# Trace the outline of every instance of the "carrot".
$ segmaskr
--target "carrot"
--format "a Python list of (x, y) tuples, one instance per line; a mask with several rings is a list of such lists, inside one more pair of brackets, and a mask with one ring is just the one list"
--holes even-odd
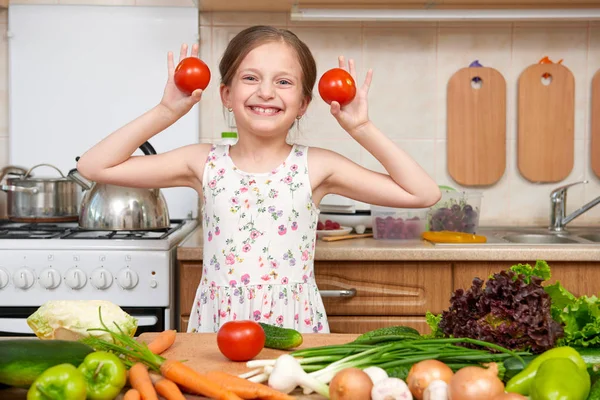
[(125, 394), (123, 400), (140, 400), (140, 393), (135, 389), (129, 389)]
[(148, 347), (151, 352), (155, 354), (160, 354), (167, 350), (171, 346), (172, 346), (176, 338), (176, 330), (164, 330), (157, 336), (149, 343), (148, 342)]
[(131, 387), (137, 390), (140, 394), (142, 400), (158, 400), (158, 396), (150, 378), (149, 373), (147, 367), (143, 364), (138, 362), (133, 365), (129, 370), (129, 379)]
[(157, 392), (163, 397), (168, 400), (185, 400), (185, 398), (176, 384), (168, 379), (163, 378), (154, 383), (154, 385)]
[(219, 371), (210, 371), (204, 375), (210, 380), (237, 394), (244, 399), (284, 400), (292, 400), (294, 397), (273, 389), (266, 385), (253, 382), (225, 372)]
[(243, 400), (240, 397), (231, 391), (223, 388), (220, 384), (213, 382), (203, 375), (188, 366), (177, 360), (167, 359), (160, 364), (160, 371), (163, 376), (193, 393), (220, 400)]

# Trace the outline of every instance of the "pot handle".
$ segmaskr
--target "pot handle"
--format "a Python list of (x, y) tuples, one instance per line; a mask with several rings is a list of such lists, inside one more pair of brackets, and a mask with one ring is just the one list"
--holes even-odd
[(92, 188), (92, 183), (81, 176), (76, 168), (74, 168), (69, 171), (67, 178), (73, 181), (83, 188), (84, 190), (88, 190)]
[(62, 178), (66, 178), (65, 177), (61, 171), (56, 166), (49, 164), (39, 164), (32, 167), (25, 173), (24, 177), (25, 179), (30, 176), (30, 173), (35, 169), (41, 166), (47, 166), (53, 168), (59, 173)]
[(36, 187), (25, 187), (10, 185), (2, 184), (4, 185), (0, 185), (0, 190), (7, 192), (20, 192), (24, 193), (37, 194), (40, 190)]
[(145, 142), (139, 146), (139, 149), (146, 155), (156, 155), (157, 153), (153, 146), (147, 141)]
[(27, 172), (24, 168), (19, 167), (15, 166), (7, 166), (1, 169), (0, 172), (0, 181), (2, 181), (5, 177), (6, 176), (10, 174), (22, 176)]

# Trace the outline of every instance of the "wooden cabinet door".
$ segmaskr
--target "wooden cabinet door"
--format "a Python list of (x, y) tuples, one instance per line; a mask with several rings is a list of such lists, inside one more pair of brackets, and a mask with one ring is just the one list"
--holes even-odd
[[(202, 275), (202, 261), (179, 261), (178, 286), (178, 294), (176, 311), (181, 318), (189, 316)], [(177, 331), (185, 332), (187, 328), (187, 319), (185, 325), (186, 326), (179, 326)]]
[(327, 316), (340, 315), (357, 316), (361, 315), (404, 316), (424, 315), (428, 311), (435, 313), (441, 312), (448, 302), (452, 289), (452, 269), (450, 263), (438, 262), (392, 262), (370, 261), (315, 261), (315, 274), (317, 285), (321, 291), (356, 290), (356, 294), (351, 297), (323, 297)]

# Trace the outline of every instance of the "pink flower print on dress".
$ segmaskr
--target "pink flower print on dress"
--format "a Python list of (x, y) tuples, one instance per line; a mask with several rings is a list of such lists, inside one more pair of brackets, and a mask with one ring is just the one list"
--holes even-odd
[(236, 197), (232, 197), (230, 200), (231, 204), (234, 205), (238, 205), (239, 203), (239, 199)]
[(290, 168), (291, 171), (296, 172), (298, 170), (298, 166), (297, 164), (293, 164)]
[(253, 313), (254, 322), (255, 321), (259, 321), (261, 318), (261, 314), (260, 310), (255, 310)]
[(214, 179), (210, 181), (209, 184), (209, 188), (213, 189), (215, 188), (217, 183), (216, 180), (214, 180)]
[(220, 233), (220, 229), (217, 225), (217, 227), (215, 227), (215, 234), (217, 237)]
[(277, 260), (271, 260), (271, 262), (270, 263), (272, 268), (278, 268), (279, 266), (279, 264)]
[(242, 274), (241, 280), (243, 284), (247, 285), (250, 281), (250, 275), (248, 274), (244, 274), (243, 276)]
[(269, 281), (271, 279), (269, 275), (264, 275), (260, 277), (262, 278), (261, 279), (264, 281)]
[(225, 261), (227, 265), (233, 265), (235, 262), (235, 255), (232, 253), (231, 253), (226, 256), (226, 260)]
[(251, 239), (255, 240), (256, 239), (261, 235), (257, 230), (252, 230), (250, 233), (250, 235)]
[(287, 277), (283, 277), (281, 280), (281, 284), (285, 284), (284, 285), (288, 283), (288, 279)]
[(226, 169), (223, 168), (219, 169), (217, 173), (219, 176), (223, 176), (225, 174), (225, 170)]
[(284, 225), (280, 225), (278, 228), (278, 234), (281, 236), (286, 234), (287, 230), (287, 229)]
[(242, 251), (245, 252), (247, 252), (251, 250), (251, 246), (250, 244), (246, 244), (242, 247)]
[(241, 193), (246, 193), (248, 190), (248, 188), (246, 187), (241, 187), (240, 190)]
[(249, 300), (251, 300), (255, 297), (254, 290), (251, 289), (247, 291), (248, 295), (247, 295)]
[(223, 310), (221, 310), (220, 309), (219, 314), (221, 318), (226, 318), (227, 316), (227, 312)]
[(298, 225), (296, 221), (294, 221), (293, 223), (292, 221), (291, 229), (294, 231), (296, 231), (298, 227)]
[(288, 175), (283, 179), (284, 183), (289, 184), (291, 184), (293, 179), (292, 176)]
[(211, 231), (209, 231), (208, 234), (208, 240), (209, 242), (212, 241), (213, 236)]
[(233, 287), (237, 285), (237, 282), (234, 280), (230, 280), (229, 285)]
[(284, 320), (283, 315), (279, 315), (276, 320), (277, 324), (282, 325)]
[[(302, 279), (304, 283), (307, 283), (308, 279), (308, 276), (307, 275), (303, 275)], [(302, 288), (302, 286), (299, 287)]]
[(309, 254), (307, 250), (305, 250), (302, 252), (301, 259), (302, 261), (306, 261), (308, 260), (308, 256)]
[(310, 326), (311, 324), (311, 320), (308, 318), (304, 320), (305, 325)]

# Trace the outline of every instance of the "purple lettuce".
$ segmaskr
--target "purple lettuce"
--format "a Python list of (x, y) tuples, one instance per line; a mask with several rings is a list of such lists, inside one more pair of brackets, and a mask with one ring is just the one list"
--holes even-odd
[(551, 318), (551, 298), (540, 284), (544, 280), (536, 276), (527, 277), (509, 270), (492, 275), (484, 287), (484, 282), (478, 278), (474, 279), (469, 290), (457, 289), (450, 299), (451, 305), (448, 310), (443, 312), (438, 327), (445, 336), (465, 337), (492, 342), (516, 351), (530, 351), (534, 353), (540, 353), (554, 347), (558, 339), (564, 335), (562, 326)]

